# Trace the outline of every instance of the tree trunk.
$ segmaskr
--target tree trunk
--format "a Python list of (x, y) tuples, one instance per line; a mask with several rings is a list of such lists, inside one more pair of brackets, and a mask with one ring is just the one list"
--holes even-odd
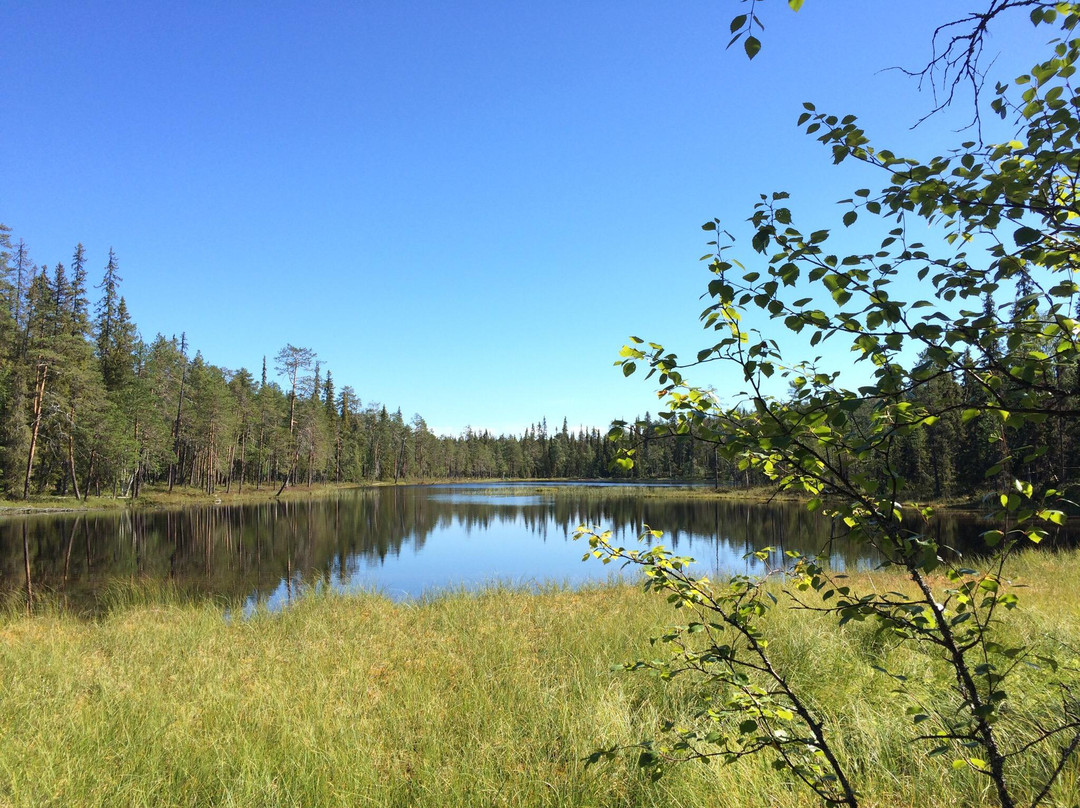
[(278, 491), (276, 496), (280, 496), (288, 485), (291, 477), (293, 475), (298, 464), (300, 447), (298, 442), (296, 443), (292, 465), (286, 474), (281, 486)]
[(94, 462), (96, 458), (96, 449), (91, 449), (86, 477), (84, 501), (87, 501), (90, 494), (92, 477), (94, 466)]
[(259, 435), (257, 443), (256, 454), (258, 461), (255, 478), (255, 483), (256, 491), (260, 490), (264, 465), (263, 453), (265, 448), (264, 441), (264, 427), (260, 424), (259, 431)]
[(33, 469), (33, 465), (43, 408), (43, 399), (46, 385), (47, 371), (47, 364), (39, 363), (37, 370), (38, 376), (35, 387), (35, 396), (33, 404), (33, 411), (34, 419), (28, 456), (23, 496), (24, 500), (28, 499), (29, 489)]
[(133, 497), (138, 499), (141, 489), (141, 484), (143, 476), (144, 462), (144, 454), (140, 451), (137, 459), (135, 485), (133, 492)]
[(186, 381), (187, 365), (185, 353), (185, 337), (182, 333), (181, 342), (181, 356), (185, 359), (181, 379), (177, 409), (173, 432), (175, 461), (169, 465), (169, 492), (172, 492), (178, 467), (182, 470), (182, 465), (179, 452), (182, 409)]
[(227, 495), (231, 490), (231, 484), (233, 476), (233, 469), (235, 458), (235, 444), (230, 444), (227, 471), (227, 475), (225, 483)]
[(395, 474), (394, 479), (396, 485), (399, 479), (399, 474), (404, 475), (404, 468), (406, 444), (406, 438), (402, 436), (400, 451), (398, 461), (395, 465)]
[(133, 437), (135, 447), (135, 460), (134, 481), (132, 491), (132, 497), (137, 498), (139, 494), (141, 477), (142, 463), (142, 451), (139, 445), (139, 435), (140, 423), (138, 417), (135, 418)]
[(216, 454), (216, 444), (215, 425), (211, 423), (209, 438), (209, 445), (207, 451), (206, 488), (207, 494), (213, 494), (215, 489), (216, 477), (217, 470), (215, 466)]
[(71, 480), (75, 494), (77, 500), (82, 498), (80, 492), (76, 472), (74, 453), (74, 430), (75, 414), (74, 407), (71, 408), (71, 429), (69, 430), (67, 443), (68, 453), (68, 463)]
[(247, 435), (246, 431), (242, 435), (240, 466), (240, 474), (238, 482), (238, 493), (241, 493), (246, 469), (245, 465), (246, 455), (246, 439)]

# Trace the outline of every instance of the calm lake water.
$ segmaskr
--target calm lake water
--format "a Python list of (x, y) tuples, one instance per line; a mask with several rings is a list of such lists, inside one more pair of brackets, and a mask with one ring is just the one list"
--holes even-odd
[[(60, 593), (69, 605), (80, 611), (97, 611), (102, 593), (115, 581), (163, 580), (187, 590), (278, 608), (312, 585), (328, 585), (343, 591), (378, 590), (394, 598), (415, 597), (453, 587), (472, 588), (495, 582), (524, 586), (604, 580), (616, 573), (613, 565), (581, 561), (588, 546), (571, 538), (580, 523), (613, 530), (619, 544), (632, 545), (645, 525), (665, 531), (661, 544), (697, 559), (705, 571), (757, 571), (743, 556), (761, 546), (814, 551), (829, 545), (833, 525), (792, 502), (764, 505), (656, 495), (655, 487), (597, 484), (508, 483), (363, 489), (313, 501), (274, 501), (242, 506), (209, 506), (180, 510), (90, 514), (37, 515), (0, 518), (0, 594), (24, 591), (23, 536), (28, 540), (33, 587)], [(934, 526), (940, 543), (970, 549), (988, 526), (971, 517), (948, 516)], [(831, 540), (832, 563), (849, 568), (872, 565), (875, 560), (840, 540)], [(1056, 540), (1072, 542), (1064, 532)]]

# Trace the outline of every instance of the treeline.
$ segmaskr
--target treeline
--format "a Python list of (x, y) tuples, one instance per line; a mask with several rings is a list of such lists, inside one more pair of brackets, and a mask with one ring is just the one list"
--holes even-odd
[[(906, 389), (887, 400), (865, 388), (865, 396), (810, 403), (803, 391), (810, 383), (794, 378), (786, 405), (815, 434), (824, 434), (827, 427), (844, 430), (850, 443), (846, 452), (839, 451), (833, 438), (811, 447), (832, 474), (859, 475), (868, 487), (879, 486), (882, 492), (895, 485), (894, 494), (905, 501), (964, 499), (1014, 492), (1014, 479), (1025, 480), (1037, 490), (1056, 489), (1071, 497), (1080, 477), (1080, 369), (1074, 360), (1059, 360), (1037, 370), (1027, 359), (1045, 360), (1061, 354), (1052, 316), (1039, 327), (1051, 336), (1009, 330), (1010, 323), (1038, 322), (1040, 297), (1031, 278), (1024, 276), (1017, 285), (1014, 299), (999, 305), (989, 292), (983, 294), (981, 312), (970, 313), (973, 329), (995, 329), (1004, 335), (998, 340), (985, 339), (977, 357), (972, 350), (958, 355), (950, 367), (938, 366), (943, 349), (932, 345), (915, 358)], [(773, 441), (789, 438), (761, 438), (756, 454), (787, 473)], [(705, 419), (701, 432), (723, 451), (725, 426), (723, 420)], [(765, 478), (742, 477), (720, 461), (729, 484), (766, 484)], [(878, 389), (888, 389), (896, 372), (885, 364), (877, 369)], [(731, 415), (733, 422), (752, 423), (759, 414), (751, 410)], [(1015, 414), (1025, 414), (1019, 427), (1006, 422)], [(1066, 339), (1075, 340), (1075, 330)]]
[[(894, 471), (906, 482), (910, 493), (926, 499), (945, 499), (1011, 491), (1013, 478), (1024, 479), (1040, 489), (1048, 487), (1066, 490), (1077, 481), (1080, 464), (1080, 421), (1067, 413), (1080, 411), (1080, 377), (1073, 363), (1061, 363), (1052, 379), (993, 376), (994, 386), (991, 390), (970, 356), (964, 358), (962, 371), (935, 373), (909, 395), (912, 409), (939, 413), (918, 430), (898, 425), (889, 458)], [(1003, 404), (1019, 411), (1038, 405), (1045, 413), (1006, 433), (1001, 421), (975, 415)], [(1014, 352), (1019, 356), (1045, 349), (1050, 355), (1054, 346), (1015, 342), (998, 348), (1003, 354)], [(986, 307), (989, 313), (996, 307), (988, 297)], [(873, 417), (866, 406), (862, 417)], [(1007, 417), (1008, 410), (1002, 408), (1000, 417)], [(924, 354), (922, 364), (929, 365)]]
[[(255, 373), (216, 366), (191, 351), (183, 336), (143, 340), (120, 291), (122, 279), (116, 254), (110, 250), (99, 282), (90, 287), (86, 249), (77, 244), (69, 264), (36, 265), (22, 239), (15, 243), (8, 228), (0, 227), (0, 484), (9, 498), (35, 494), (137, 496), (144, 484), (195, 486), (209, 493), (312, 483), (483, 478), (547, 478), (706, 479), (722, 487), (755, 486), (766, 481), (724, 457), (722, 447), (687, 434), (671, 434), (666, 421), (646, 416), (625, 428), (635, 456), (631, 471), (616, 465), (617, 447), (600, 429), (552, 428), (543, 419), (518, 436), (468, 429), (460, 436), (436, 436), (419, 414), (408, 420), (377, 402), (364, 402), (352, 386), (338, 384), (311, 349), (286, 344)], [(944, 413), (928, 428), (896, 431), (889, 462), (907, 481), (910, 494), (937, 499), (968, 496), (995, 488), (992, 471), (1011, 472), (1037, 483), (1065, 482), (1074, 478), (1080, 453), (1078, 428), (1057, 418), (1026, 426), (1010, 447), (997, 439), (986, 419), (964, 419), (965, 409), (984, 406), (988, 392), (974, 375), (937, 373), (912, 394), (912, 405)], [(851, 417), (856, 425), (873, 417), (874, 401), (867, 401)], [(1022, 397), (1030, 382), (1002, 380)], [(885, 476), (883, 469), (866, 468), (867, 473)], [(1000, 350), (1032, 350), (1025, 345)]]
[[(455, 437), (435, 436), (419, 414), (409, 420), (380, 404), (364, 401), (350, 385), (340, 386), (311, 349), (286, 344), (256, 373), (215, 366), (189, 347), (184, 336), (143, 339), (121, 293), (120, 265), (111, 248), (99, 282), (92, 284), (85, 247), (77, 244), (68, 264), (38, 265), (31, 258), (28, 246), (0, 224), (0, 469), (3, 491), (10, 498), (32, 494), (137, 496), (145, 484), (194, 486), (209, 492), (327, 482), (392, 481), (446, 478), (594, 478), (626, 473), (611, 465), (616, 449), (601, 430), (549, 429), (543, 420), (516, 437), (471, 430)], [(658, 442), (633, 476), (702, 476), (713, 472), (707, 446), (694, 453), (690, 441)]]
[[(785, 407), (815, 435), (841, 428), (850, 445), (842, 452), (832, 437), (811, 448), (833, 475), (856, 474), (869, 486), (896, 487), (892, 493), (905, 501), (967, 499), (1013, 492), (1014, 479), (1027, 480), (1037, 491), (1052, 488), (1072, 496), (1080, 480), (1080, 369), (1067, 354), (1077, 337), (1077, 328), (1067, 331), (1039, 307), (1049, 298), (1028, 274), (1020, 276), (1011, 299), (998, 303), (991, 290), (982, 293), (981, 309), (967, 314), (969, 330), (983, 333), (979, 344), (943, 363), (944, 348), (932, 344), (914, 359), (904, 390), (891, 390), (900, 374), (898, 365), (881, 364), (875, 368), (876, 386), (862, 388), (863, 393), (818, 401), (807, 395), (812, 381), (791, 376)], [(760, 412), (750, 409), (691, 422), (665, 413), (659, 426), (645, 421), (630, 426), (635, 465), (644, 464), (643, 475), (713, 477), (722, 486), (735, 487), (771, 484), (756, 467), (756, 459), (786, 474), (778, 444), (771, 421), (754, 427)], [(727, 436), (749, 424), (761, 437), (752, 459), (734, 450), (725, 458)], [(708, 447), (714, 447), (720, 457), (708, 457)]]

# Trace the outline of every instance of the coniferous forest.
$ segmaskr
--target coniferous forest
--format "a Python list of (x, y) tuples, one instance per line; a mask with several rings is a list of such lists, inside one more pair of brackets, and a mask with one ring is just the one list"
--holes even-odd
[[(255, 370), (218, 367), (187, 342), (185, 334), (144, 338), (123, 297), (120, 262), (111, 248), (104, 268), (89, 267), (85, 246), (77, 244), (67, 262), (37, 264), (24, 241), (0, 224), (0, 464), (4, 494), (11, 499), (36, 495), (137, 497), (144, 485), (192, 487), (210, 493), (284, 488), (289, 485), (482, 478), (550, 479), (555, 478), (701, 479), (729, 488), (762, 484), (763, 479), (727, 460), (715, 445), (669, 428), (667, 420), (646, 416), (624, 426), (622, 444), (634, 446), (634, 467), (627, 471), (614, 462), (619, 449), (606, 430), (550, 426), (544, 417), (520, 435), (494, 435), (481, 428), (450, 437), (433, 434), (420, 413), (408, 418), (336, 379), (311, 348), (287, 345), (269, 350)], [(963, 412), (987, 394), (979, 383), (954, 375), (938, 376), (914, 393), (912, 404), (947, 408), (932, 426), (897, 438), (897, 470), (920, 496), (939, 499), (975, 496), (995, 487), (992, 471), (1006, 450), (980, 420), (964, 421)], [(1041, 448), (1016, 471), (1043, 483), (1071, 481), (1076, 473), (1080, 434), (1057, 419), (1026, 427), (1023, 444)], [(985, 299), (988, 316), (1005, 316), (1014, 304)]]
[[(545, 418), (516, 437), (469, 429), (458, 437), (432, 434), (420, 414), (408, 419), (335, 378), (311, 348), (287, 345), (269, 350), (254, 370), (220, 368), (189, 344), (184, 334), (144, 338), (123, 297), (120, 261), (111, 248), (104, 268), (89, 267), (86, 248), (78, 243), (67, 262), (37, 264), (28, 246), (6, 226), (0, 230), (0, 457), (4, 494), (15, 499), (33, 494), (137, 496), (145, 484), (196, 487), (209, 493), (329, 482), (402, 481), (453, 478), (594, 478), (626, 473), (610, 466), (616, 449), (600, 429), (570, 431), (566, 423), (549, 429)], [(652, 462), (640, 464), (633, 474), (666, 477), (712, 475), (710, 453), (702, 448), (695, 457), (687, 440), (657, 444)]]

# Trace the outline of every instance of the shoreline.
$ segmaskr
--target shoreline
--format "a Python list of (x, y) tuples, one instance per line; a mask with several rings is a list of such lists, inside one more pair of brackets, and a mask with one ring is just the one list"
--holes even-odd
[[(505, 478), (472, 479), (437, 478), (428, 480), (390, 481), (370, 481), (358, 483), (325, 483), (291, 486), (278, 496), (276, 486), (233, 492), (218, 491), (210, 494), (200, 489), (175, 487), (171, 493), (164, 488), (149, 485), (138, 498), (105, 496), (79, 500), (72, 496), (35, 495), (28, 500), (0, 498), (0, 517), (76, 513), (104, 513), (120, 511), (178, 509), (190, 506), (224, 505), (229, 506), (256, 504), (277, 500), (314, 500), (341, 493), (380, 488), (413, 487), (460, 484), (535, 484), (536, 489), (559, 489), (569, 483), (608, 483), (607, 490), (640, 488), (642, 498), (659, 499), (668, 498), (740, 501), (750, 504), (799, 503), (810, 499), (790, 492), (780, 493), (766, 487), (713, 489), (709, 480), (646, 479), (541, 479)], [(939, 511), (976, 514), (983, 512), (978, 499), (924, 503)], [(903, 505), (906, 511), (915, 505)]]

